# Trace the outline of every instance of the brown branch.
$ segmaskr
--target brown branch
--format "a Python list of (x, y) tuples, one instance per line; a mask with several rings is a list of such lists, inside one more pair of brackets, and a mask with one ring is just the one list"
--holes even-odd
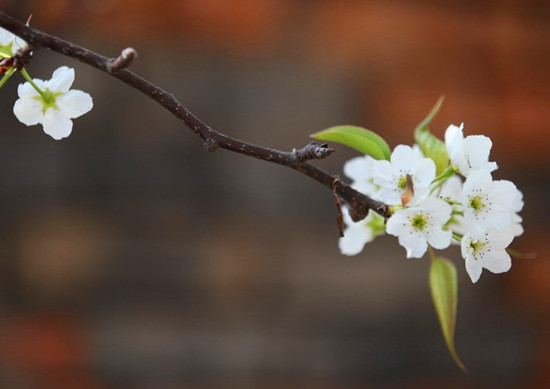
[(138, 90), (155, 101), (178, 118), (198, 136), (203, 140), (206, 150), (211, 151), (221, 148), (291, 168), (312, 178), (333, 191), (346, 202), (350, 210), (350, 214), (355, 221), (365, 218), (370, 208), (386, 218), (388, 211), (388, 206), (357, 191), (325, 171), (306, 162), (312, 159), (321, 159), (327, 157), (333, 150), (324, 145), (319, 146), (311, 143), (299, 150), (287, 152), (256, 145), (233, 138), (213, 130), (193, 114), (171, 94), (126, 69), (130, 65), (137, 55), (136, 51), (130, 48), (123, 50), (120, 56), (113, 58), (106, 57), (79, 46), (26, 25), (0, 11), (0, 26), (25, 40), (34, 49), (45, 48), (72, 58), (96, 68), (120, 80), (133, 88)]

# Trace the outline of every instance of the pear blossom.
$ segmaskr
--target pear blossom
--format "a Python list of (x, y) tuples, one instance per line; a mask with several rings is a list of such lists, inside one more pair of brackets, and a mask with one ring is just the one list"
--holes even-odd
[(440, 199), (433, 197), (429, 197), (418, 206), (399, 209), (389, 218), (386, 228), (387, 233), (398, 237), (399, 244), (405, 248), (407, 252), (407, 258), (421, 258), (427, 251), (428, 244), (437, 249), (443, 249), (448, 247), (451, 243), (452, 232), (449, 230), (443, 230), (444, 226), (451, 217), (452, 207), (446, 202)]
[(447, 152), (452, 164), (462, 176), (467, 177), (471, 172), (482, 169), (492, 172), (498, 168), (496, 162), (489, 162), (489, 156), (492, 145), (492, 141), (488, 137), (480, 135), (475, 135), (464, 138), (463, 131), (464, 126), (463, 122), (460, 126), (450, 125), (445, 132), (445, 143)]
[(46, 81), (34, 78), (33, 83), (43, 92), (38, 92), (30, 82), (19, 85), (18, 90), (19, 99), (15, 103), (13, 110), (17, 119), (28, 126), (35, 125), (41, 122), (45, 133), (58, 140), (69, 136), (72, 130), (72, 120), (86, 113), (92, 109), (93, 103), (91, 96), (87, 93), (77, 90), (69, 90), (74, 80), (74, 69), (63, 66), (53, 72), (51, 79)]
[(514, 238), (514, 234), (512, 228), (506, 228), (499, 231), (487, 229), (483, 230), (474, 230), (470, 231), (463, 236), (461, 240), (461, 252), (465, 262), (466, 270), (474, 284), (479, 280), (483, 268), (495, 273), (502, 273), (508, 271), (511, 267), (511, 257), (506, 251), (506, 247), (508, 247)]
[(0, 57), (4, 57), (8, 58), (14, 56), (17, 50), (22, 48), (27, 45), (23, 40), (19, 38), (12, 33), (0, 27)]
[(380, 186), (374, 183), (374, 165), (375, 159), (367, 155), (364, 156), (356, 157), (346, 162), (343, 169), (346, 176), (353, 180), (352, 188), (376, 200), (383, 201), (380, 197)]
[(514, 205), (518, 208), (518, 204), (514, 204), (514, 200), (516, 200), (519, 192), (513, 183), (505, 180), (493, 181), (490, 173), (486, 170), (480, 170), (469, 175), (464, 184), (462, 202), (464, 206), (464, 215), (470, 230), (482, 227), (488, 227), (496, 230), (500, 230), (508, 226), (512, 223), (512, 217)]
[(436, 167), (432, 159), (421, 157), (414, 149), (409, 146), (403, 145), (398, 145), (391, 154), (391, 161), (382, 160), (373, 162), (374, 174), (374, 184), (381, 186), (380, 197), (388, 205), (401, 205), (401, 197), (407, 189), (407, 176), (411, 176), (414, 192), (414, 196), (411, 201), (411, 206), (419, 203), (428, 196), (430, 189), (430, 184), (435, 177)]
[(370, 209), (367, 217), (358, 222), (354, 222), (349, 215), (347, 207), (343, 206), (343, 213), (344, 221), (347, 227), (344, 231), (344, 236), (339, 239), (339, 248), (342, 254), (351, 256), (360, 253), (366, 244), (372, 241), (377, 236), (383, 234), (385, 229), (383, 216), (382, 217)]

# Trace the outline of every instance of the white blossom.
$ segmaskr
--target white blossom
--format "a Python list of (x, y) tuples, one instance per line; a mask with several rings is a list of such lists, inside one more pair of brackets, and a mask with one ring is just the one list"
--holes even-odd
[(360, 253), (363, 249), (366, 243), (370, 242), (377, 236), (383, 234), (385, 229), (384, 224), (384, 220), (385, 219), (370, 209), (366, 218), (358, 222), (354, 222), (349, 215), (347, 208), (344, 206), (342, 210), (343, 212), (344, 221), (347, 227), (344, 232), (344, 236), (339, 239), (339, 248), (342, 254), (351, 256)]
[(346, 162), (343, 169), (346, 176), (353, 180), (352, 188), (376, 200), (384, 201), (380, 196), (380, 187), (374, 183), (374, 164), (375, 160), (371, 157), (366, 155), (362, 156), (356, 157)]
[(432, 159), (422, 157), (415, 151), (411, 147), (403, 145), (398, 145), (394, 150), (391, 156), (391, 162), (385, 160), (373, 162), (374, 171), (374, 183), (381, 187), (380, 193), (380, 197), (387, 205), (397, 205), (401, 204), (401, 197), (407, 188), (407, 175), (411, 175), (414, 191), (414, 196), (410, 205), (415, 205), (419, 203), (428, 196), (430, 190), (429, 185), (435, 177), (436, 166)]
[(480, 277), (483, 268), (495, 273), (502, 273), (508, 271), (511, 267), (511, 257), (506, 251), (506, 246), (507, 248), (515, 237), (511, 228), (506, 228), (499, 231), (486, 229), (484, 230), (473, 230), (464, 235), (461, 241), (461, 252), (465, 262), (466, 269), (473, 283), (477, 282)]
[(465, 214), (465, 218), (469, 229), (481, 229), (488, 227), (493, 229), (500, 230), (508, 226), (512, 223), (512, 216), (514, 205), (514, 201), (517, 197), (519, 192), (513, 183), (505, 180), (493, 181), (490, 173), (485, 170), (480, 170), (469, 175), (464, 184), (462, 202), (464, 206)]
[(23, 40), (19, 38), (12, 33), (0, 27), (0, 55), (7, 57), (12, 57), (15, 53), (19, 49), (24, 47), (26, 44)]
[(467, 177), (471, 172), (482, 169), (491, 172), (499, 168), (495, 162), (489, 162), (489, 156), (492, 145), (492, 141), (488, 137), (479, 135), (469, 136), (464, 139), (463, 131), (464, 123), (460, 127), (450, 124), (445, 133), (445, 143), (447, 152), (452, 164), (458, 171), (462, 175)]
[(69, 90), (74, 80), (74, 69), (63, 66), (54, 71), (51, 79), (46, 81), (34, 79), (34, 83), (44, 92), (41, 94), (28, 82), (19, 85), (18, 90), (19, 99), (15, 103), (13, 110), (19, 121), (29, 126), (41, 123), (45, 133), (58, 140), (69, 136), (72, 130), (72, 120), (90, 111), (93, 106), (93, 102), (90, 94), (77, 90)]
[(423, 203), (418, 206), (399, 209), (389, 218), (386, 228), (387, 233), (398, 237), (399, 244), (405, 248), (407, 252), (407, 258), (419, 258), (423, 256), (427, 250), (428, 244), (437, 249), (443, 249), (448, 247), (451, 243), (452, 231), (442, 229), (451, 216), (452, 209), (450, 205), (443, 200), (433, 197), (429, 197)]

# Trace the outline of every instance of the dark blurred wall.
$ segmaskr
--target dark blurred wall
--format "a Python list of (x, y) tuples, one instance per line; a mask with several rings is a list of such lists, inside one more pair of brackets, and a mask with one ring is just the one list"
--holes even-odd
[[(440, 335), (427, 286), (428, 260), (408, 260), (393, 238), (379, 238), (354, 258), (339, 255), (332, 193), (293, 171), (223, 151), (207, 154), (197, 138), (160, 107), (118, 81), (74, 61), (45, 51), (36, 52), (29, 70), (34, 77), (47, 78), (56, 67), (65, 64), (76, 68), (75, 88), (87, 91), (94, 97), (94, 110), (75, 121), (72, 136), (56, 143), (37, 127), (25, 127), (11, 114), (18, 82), (11, 80), (0, 92), (0, 114), (4, 121), (0, 135), (0, 253), (0, 388), (223, 388), (227, 387), (336, 388), (462, 388), (466, 387), (543, 388), (550, 382), (550, 264), (548, 254), (550, 113), (550, 4), (540, 1), (434, 2), (383, 1), (197, 0), (146, 1), (89, 0), (1, 1), (1, 9), (24, 21), (32, 13), (32, 25), (112, 57), (128, 46), (136, 47), (140, 57), (131, 69), (170, 91), (214, 129), (257, 143), (287, 150), (306, 144), (310, 133), (342, 122), (362, 125), (381, 133), (391, 144), (412, 143), (412, 130), (442, 93), (447, 99), (433, 127), (440, 136), (448, 124), (465, 122), (467, 133), (491, 135), (498, 178), (512, 179), (525, 194), (525, 235), (515, 242), (515, 250), (538, 253), (537, 259), (516, 259), (510, 272), (498, 276), (485, 272), (476, 286), (468, 280), (457, 247), (446, 252), (459, 268), (459, 300), (456, 345), (471, 372), (467, 377), (454, 366)], [(337, 175), (354, 153), (339, 146), (335, 155), (317, 164)]]

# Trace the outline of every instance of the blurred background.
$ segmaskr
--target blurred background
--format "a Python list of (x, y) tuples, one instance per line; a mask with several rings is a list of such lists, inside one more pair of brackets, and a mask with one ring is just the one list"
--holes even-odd
[[(89, 91), (96, 103), (92, 112), (75, 121), (72, 136), (56, 143), (38, 127), (25, 127), (11, 114), (19, 80), (11, 80), (0, 92), (0, 215), (0, 388), (110, 389), (121, 388), (547, 388), (550, 382), (550, 246), (548, 233), (550, 176), (550, 5), (547, 1), (263, 0), (0, 0), (1, 9), (22, 21), (33, 13), (32, 25), (111, 57), (131, 45), (140, 55), (132, 70), (171, 92), (202, 119), (221, 132), (259, 144), (287, 150), (307, 144), (309, 134), (336, 124), (357, 124), (379, 132), (392, 145), (413, 143), (413, 129), (443, 93), (447, 98), (431, 129), (441, 137), (447, 125), (465, 123), (467, 134), (487, 134), (493, 141), (492, 158), (501, 166), (494, 176), (513, 180), (525, 194), (524, 223), (526, 234), (514, 242), (515, 250), (539, 253), (537, 259), (515, 259), (510, 272), (497, 276), (485, 271), (477, 285), (470, 282), (456, 246), (444, 253), (458, 265), (459, 295), (456, 347), (471, 373), (464, 376), (448, 355), (431, 302), (427, 280), (429, 260), (407, 260), (393, 237), (378, 238), (357, 257), (340, 256), (332, 193), (314, 181), (291, 170), (221, 150), (206, 154), (200, 141), (169, 113), (124, 84), (76, 61), (44, 51), (37, 52), (28, 72), (36, 78), (48, 78), (58, 65), (72, 65), (78, 74), (73, 88)], [(339, 175), (344, 162), (357, 154), (340, 146), (332, 157), (316, 164)]]

